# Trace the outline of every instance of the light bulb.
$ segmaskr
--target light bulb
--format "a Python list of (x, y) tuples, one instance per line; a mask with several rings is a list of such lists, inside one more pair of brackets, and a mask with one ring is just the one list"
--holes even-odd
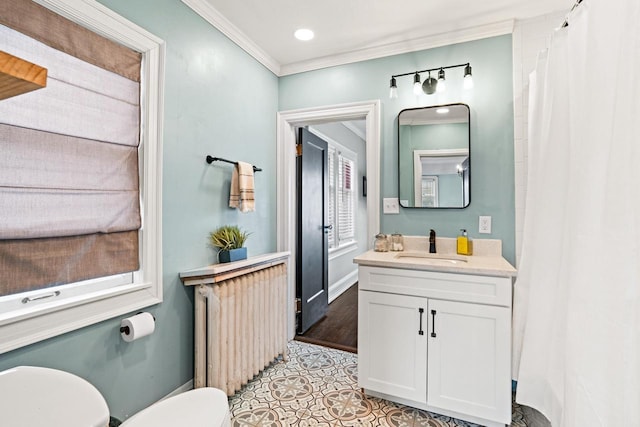
[(394, 99), (398, 97), (396, 80), (395, 77), (392, 77), (390, 83), (390, 88), (389, 97), (393, 99)]
[(420, 77), (418, 73), (417, 72), (414, 76), (414, 84), (413, 91), (415, 95), (420, 95), (422, 91), (422, 85), (420, 81)]
[(463, 87), (468, 90), (473, 88), (474, 86), (473, 77), (470, 75), (464, 77)]
[(464, 89), (472, 89), (474, 86), (472, 75), (472, 69), (470, 65), (466, 65), (465, 67), (464, 74), (464, 78), (463, 85)]
[(446, 88), (445, 79), (445, 73), (443, 69), (441, 68), (438, 73), (438, 78), (437, 89), (436, 87), (437, 92), (444, 92)]

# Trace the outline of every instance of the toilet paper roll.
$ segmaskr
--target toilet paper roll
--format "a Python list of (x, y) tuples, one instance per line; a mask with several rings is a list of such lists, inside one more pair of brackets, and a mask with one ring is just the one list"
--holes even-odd
[(155, 319), (150, 313), (144, 312), (131, 317), (123, 319), (121, 322), (121, 326), (120, 330), (123, 341), (130, 342), (145, 336), (149, 335), (155, 331)]

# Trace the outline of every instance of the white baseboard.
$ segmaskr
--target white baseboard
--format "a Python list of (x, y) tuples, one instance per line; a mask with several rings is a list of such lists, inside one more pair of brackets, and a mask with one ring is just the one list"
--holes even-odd
[(357, 269), (351, 273), (340, 280), (329, 286), (328, 299), (329, 304), (353, 285), (358, 281), (358, 273)]
[(186, 383), (179, 387), (162, 398), (158, 401), (162, 401), (164, 400), (175, 396), (190, 390), (193, 389), (193, 378)]

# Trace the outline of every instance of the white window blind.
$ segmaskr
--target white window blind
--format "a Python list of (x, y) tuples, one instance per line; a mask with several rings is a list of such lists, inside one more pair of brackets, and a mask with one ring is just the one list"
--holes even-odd
[(342, 242), (354, 240), (355, 235), (355, 197), (353, 175), (355, 171), (354, 162), (339, 153), (338, 160), (339, 173), (338, 180), (339, 184), (338, 189), (338, 232), (339, 246)]
[(314, 132), (328, 143), (327, 160), (328, 197), (326, 203), (329, 229), (328, 234), (328, 241), (329, 249), (337, 249), (347, 245), (355, 243), (355, 226), (357, 183), (356, 179), (357, 171), (357, 155), (337, 142), (322, 134)]
[(336, 159), (336, 148), (330, 145), (328, 151), (328, 170), (329, 190), (328, 207), (327, 205), (328, 213), (328, 220), (331, 227), (329, 228), (328, 239), (329, 248), (333, 248), (337, 246), (336, 237), (336, 188), (336, 184), (335, 173), (336, 169), (335, 165)]
[(438, 207), (438, 176), (422, 176), (422, 207)]

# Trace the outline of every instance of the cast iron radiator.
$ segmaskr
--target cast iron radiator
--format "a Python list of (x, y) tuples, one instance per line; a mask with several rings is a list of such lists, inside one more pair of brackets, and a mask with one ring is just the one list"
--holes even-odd
[(282, 259), (253, 265), (250, 260), (214, 266), (220, 268), (228, 268), (234, 264), (241, 264), (240, 268), (194, 279), (187, 279), (182, 275), (185, 285), (197, 285), (195, 289), (194, 388), (209, 386), (221, 389), (231, 396), (261, 371), (279, 357), (287, 358), (287, 278), (286, 259)]

